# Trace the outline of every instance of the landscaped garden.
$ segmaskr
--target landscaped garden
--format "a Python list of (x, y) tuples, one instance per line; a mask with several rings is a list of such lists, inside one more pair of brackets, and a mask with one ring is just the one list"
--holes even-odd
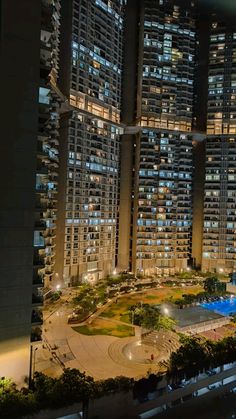
[[(105, 309), (99, 317), (98, 317), (89, 324), (72, 327), (76, 332), (87, 335), (107, 335), (119, 337), (125, 337), (134, 336), (134, 328), (128, 325), (129, 324), (139, 324), (134, 317), (132, 319), (132, 307), (138, 307), (139, 305), (143, 305), (143, 307), (153, 307), (167, 300), (175, 301), (184, 292), (198, 293), (202, 288), (199, 286), (188, 288), (160, 288), (122, 296), (113, 301), (110, 306)], [(120, 325), (117, 321), (122, 322)], [(122, 323), (127, 323), (127, 325)]]
[(166, 301), (173, 302), (173, 303), (180, 298), (184, 294), (197, 294), (204, 289), (199, 285), (191, 287), (169, 288), (170, 287), (153, 289), (132, 294), (125, 295), (120, 297), (111, 304), (107, 309), (103, 311), (102, 316), (103, 317), (111, 318), (115, 320), (119, 320), (125, 322), (130, 323), (129, 311), (129, 307), (136, 304), (141, 303), (146, 304), (144, 303), (155, 305), (160, 304)]

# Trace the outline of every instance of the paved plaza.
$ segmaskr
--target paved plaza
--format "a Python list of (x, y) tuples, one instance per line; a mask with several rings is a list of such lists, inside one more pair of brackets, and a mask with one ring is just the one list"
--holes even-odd
[[(135, 337), (119, 338), (111, 336), (101, 335), (89, 336), (80, 334), (72, 329), (71, 325), (67, 325), (67, 318), (71, 311), (64, 300), (53, 313), (45, 312), (44, 330), (43, 339), (43, 345), (39, 345), (36, 353), (35, 351), (35, 370), (43, 372), (52, 376), (56, 376), (60, 375), (64, 367), (76, 368), (97, 379), (104, 379), (121, 375), (130, 377), (139, 378), (146, 375), (149, 372), (157, 372), (159, 362), (167, 359), (171, 351), (171, 340), (162, 334), (160, 336), (156, 335), (141, 343), (140, 338), (140, 328), (135, 327)], [(169, 348), (167, 351), (164, 342), (166, 341)]]

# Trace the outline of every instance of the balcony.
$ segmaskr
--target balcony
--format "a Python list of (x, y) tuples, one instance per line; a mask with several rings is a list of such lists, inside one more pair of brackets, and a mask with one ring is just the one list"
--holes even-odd
[(47, 227), (46, 222), (41, 220), (36, 220), (35, 223), (35, 229), (38, 230), (45, 230)]
[(33, 285), (39, 286), (40, 287), (41, 285), (41, 288), (44, 284), (43, 276), (39, 275), (34, 275), (33, 278)]
[(33, 310), (32, 309), (31, 320), (31, 324), (34, 325), (39, 325), (43, 324), (43, 316), (41, 311)]
[(34, 247), (37, 248), (44, 248), (45, 246), (45, 241), (44, 237), (43, 237), (41, 232), (37, 231), (34, 231)]
[(47, 192), (48, 190), (48, 185), (46, 184), (36, 184), (36, 192), (39, 193), (43, 193), (43, 194)]
[(53, 274), (53, 273), (50, 269), (50, 265), (47, 265), (45, 272), (45, 274), (47, 277), (51, 277)]
[(40, 327), (39, 326), (34, 328), (33, 328), (31, 332), (31, 342), (35, 342), (43, 340), (42, 339), (42, 331)]
[(45, 266), (44, 259), (44, 258), (39, 257), (35, 256), (33, 261), (33, 265), (36, 267), (44, 268), (43, 267)]
[(47, 165), (43, 164), (38, 164), (36, 170), (37, 173), (40, 174), (48, 174), (48, 169)]
[(35, 305), (39, 305), (39, 306), (43, 305), (43, 296), (40, 296), (33, 293), (32, 296), (32, 304)]

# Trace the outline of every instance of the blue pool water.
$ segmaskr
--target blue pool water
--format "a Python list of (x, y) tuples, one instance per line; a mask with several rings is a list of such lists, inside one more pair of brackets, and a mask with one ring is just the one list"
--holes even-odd
[(209, 310), (213, 311), (224, 316), (227, 316), (231, 314), (232, 313), (236, 313), (236, 297), (232, 297), (226, 300), (221, 300), (209, 303), (205, 303), (201, 304), (202, 307)]

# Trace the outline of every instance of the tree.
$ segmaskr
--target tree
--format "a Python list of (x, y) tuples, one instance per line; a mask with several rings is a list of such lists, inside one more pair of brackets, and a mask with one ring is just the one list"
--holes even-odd
[(188, 376), (193, 376), (197, 374), (199, 370), (201, 370), (208, 365), (207, 355), (208, 351), (206, 349), (205, 340), (200, 338), (185, 337), (181, 339), (182, 344), (177, 351), (172, 353), (170, 357), (170, 367), (169, 369), (172, 375), (178, 376), (180, 370), (181, 371)]
[(204, 286), (204, 290), (209, 293), (211, 294), (216, 292), (217, 291), (217, 287), (219, 283), (219, 281), (217, 277), (213, 276), (211, 277), (209, 277), (203, 282)]
[(196, 296), (193, 294), (183, 294), (182, 296), (185, 301), (185, 304), (191, 304), (196, 300)]
[(172, 318), (161, 315), (160, 308), (153, 305), (145, 304), (142, 305), (138, 304), (130, 307), (129, 314), (130, 318), (135, 325), (141, 326), (149, 330), (157, 330), (164, 329), (169, 330), (173, 329), (175, 322)]
[(176, 352), (171, 354), (170, 359), (169, 375), (180, 378), (181, 373), (186, 376), (192, 377), (204, 369), (220, 366), (229, 363), (236, 361), (236, 353), (235, 349), (236, 345), (236, 337), (231, 336), (223, 339), (217, 342), (215, 342), (198, 337), (181, 336), (180, 338), (181, 346)]
[(38, 407), (33, 393), (27, 389), (18, 390), (16, 384), (9, 379), (4, 377), (0, 379), (0, 417), (5, 419), (8, 418), (10, 419), (24, 416), (34, 412)]
[(226, 291), (226, 283), (224, 282), (220, 282), (219, 280), (219, 283), (217, 285), (217, 292), (221, 293), (225, 293)]
[(64, 370), (63, 374), (61, 375), (59, 379), (55, 379), (47, 376), (42, 373), (35, 373), (34, 382), (34, 389), (36, 400), (41, 406), (57, 407), (59, 406), (81, 401), (86, 403), (94, 394), (94, 390), (95, 384), (93, 378), (83, 373), (76, 369), (71, 369), (69, 368)]

